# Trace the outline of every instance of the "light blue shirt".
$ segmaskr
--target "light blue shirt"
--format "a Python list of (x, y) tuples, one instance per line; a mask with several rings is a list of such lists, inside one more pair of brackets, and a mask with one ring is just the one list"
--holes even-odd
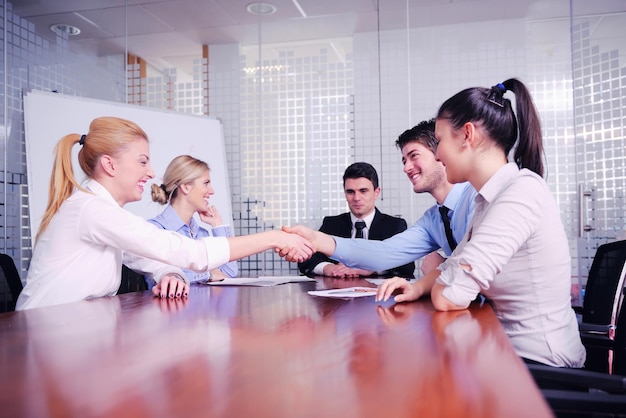
[[(186, 224), (169, 204), (163, 212), (154, 218), (147, 220), (151, 223), (164, 229), (174, 231), (189, 238), (196, 239), (213, 236), (219, 236), (230, 237), (234, 235), (230, 225), (222, 225), (214, 227), (208, 230), (200, 226), (192, 216), (189, 226)], [(203, 272), (201, 273), (190, 270), (182, 269), (190, 283), (201, 281), (207, 281), (209, 277), (209, 272)], [(238, 273), (237, 261), (231, 261), (219, 267), (219, 270), (223, 272), (227, 277), (236, 277)], [(149, 288), (155, 283), (151, 280), (147, 280)]]
[[(441, 249), (448, 257), (452, 253), (446, 237), (444, 226), (438, 209), (440, 205), (434, 205), (426, 211), (422, 217), (412, 226), (406, 230), (382, 241), (367, 240), (333, 237), (336, 243), (336, 248), (331, 257), (350, 267), (355, 267), (368, 270), (381, 271), (414, 261), (434, 251)], [(455, 184), (444, 201), (444, 205), (450, 209), (449, 214), (453, 235), (457, 243), (461, 241), (468, 229), (474, 212), (474, 201), (477, 191), (468, 183)]]

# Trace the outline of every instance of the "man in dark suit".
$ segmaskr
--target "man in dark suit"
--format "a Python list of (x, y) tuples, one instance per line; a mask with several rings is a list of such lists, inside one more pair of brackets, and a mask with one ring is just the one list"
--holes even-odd
[[(407, 229), (407, 224), (404, 219), (381, 213), (375, 206), (375, 202), (380, 194), (380, 190), (377, 173), (373, 166), (364, 162), (358, 162), (351, 165), (345, 170), (343, 178), (344, 190), (346, 198), (350, 211), (336, 216), (329, 216), (324, 218), (320, 231), (335, 236), (347, 238), (361, 238), (373, 240), (383, 240)], [(332, 259), (321, 253), (316, 253), (308, 260), (297, 265), (301, 273), (309, 275), (319, 275), (339, 277), (348, 277), (369, 276), (377, 274), (388, 276), (413, 277), (415, 266), (413, 262), (381, 272), (372, 271), (348, 267)]]

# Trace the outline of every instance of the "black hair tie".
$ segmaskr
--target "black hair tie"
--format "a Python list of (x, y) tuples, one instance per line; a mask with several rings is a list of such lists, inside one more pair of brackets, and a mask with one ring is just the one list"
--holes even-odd
[(80, 139), (79, 142), (79, 143), (81, 146), (84, 145), (86, 137), (86, 136), (87, 135), (83, 134)]
[(487, 97), (487, 101), (488, 101), (500, 107), (504, 108), (504, 100), (503, 96), (507, 89), (501, 82), (491, 87), (490, 91)]
[(505, 86), (501, 83), (499, 83), (494, 86), (492, 86), (492, 89), (496, 89), (496, 90), (500, 91), (501, 94), (504, 94), (507, 90)]

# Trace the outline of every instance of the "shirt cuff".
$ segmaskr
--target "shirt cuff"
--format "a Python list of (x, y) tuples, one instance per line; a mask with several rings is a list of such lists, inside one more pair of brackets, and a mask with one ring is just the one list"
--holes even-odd
[(321, 262), (315, 266), (312, 271), (315, 275), (318, 275), (323, 276), (324, 274), (324, 268), (327, 264), (328, 265), (333, 263), (325, 262)]
[[(154, 279), (156, 283), (159, 283), (164, 276), (169, 274), (178, 276), (181, 279), (187, 284), (190, 284), (189, 280), (181, 269), (173, 266), (169, 266), (169, 267), (163, 269), (156, 274), (152, 275), (153, 281)], [(158, 276), (158, 280), (156, 279)]]
[(457, 259), (449, 258), (437, 268), (442, 272), (436, 280), (436, 283), (443, 286), (442, 295), (449, 301), (455, 305), (460, 306), (466, 306), (474, 300), (480, 291), (480, 287), (465, 269), (461, 268)]
[(211, 233), (215, 236), (219, 236), (230, 237), (234, 236), (231, 225), (227, 224), (223, 224), (218, 226), (212, 227)]

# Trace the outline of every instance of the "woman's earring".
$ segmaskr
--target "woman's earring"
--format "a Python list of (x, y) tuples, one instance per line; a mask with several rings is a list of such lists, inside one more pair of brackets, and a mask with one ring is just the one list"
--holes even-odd
[(465, 140), (462, 145), (462, 147), (466, 147), (467, 146), (467, 142)]

